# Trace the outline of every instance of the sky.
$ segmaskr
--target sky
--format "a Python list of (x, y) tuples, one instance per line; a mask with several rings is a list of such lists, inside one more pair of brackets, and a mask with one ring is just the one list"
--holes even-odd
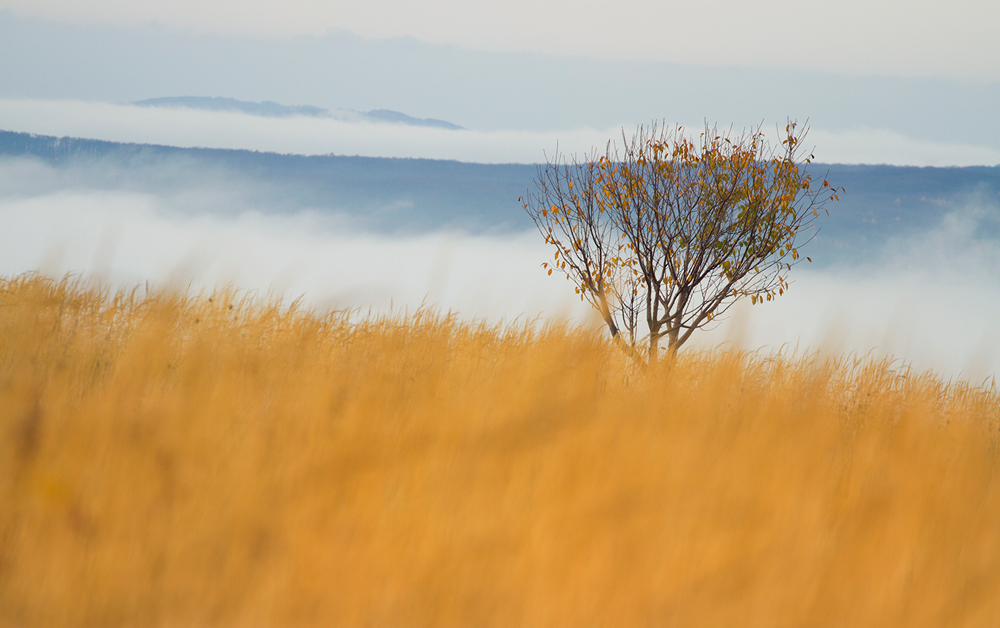
[(621, 0), (612, 3), (593, 0), (510, 0), (503, 2), (456, 0), (369, 0), (358, 2), (307, 0), (4, 0), (0, 5), (20, 14), (62, 21), (131, 26), (150, 22), (203, 33), (224, 33), (266, 38), (324, 34), (333, 28), (349, 31), (369, 39), (411, 37), (423, 42), (477, 50), (577, 55), (595, 58), (806, 69), (845, 74), (953, 78), (987, 81), (1000, 80), (1000, 43), (995, 35), (1000, 21), (1000, 5), (989, 0), (841, 0), (834, 3), (815, 0)]

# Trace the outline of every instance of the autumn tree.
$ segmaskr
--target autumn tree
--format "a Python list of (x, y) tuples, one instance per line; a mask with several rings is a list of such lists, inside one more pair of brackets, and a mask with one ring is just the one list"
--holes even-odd
[(539, 168), (534, 189), (519, 199), (546, 241), (555, 248), (553, 260), (543, 265), (550, 273), (561, 272), (575, 284), (577, 293), (598, 310), (616, 342), (631, 354), (656, 360), (664, 337), (669, 352), (676, 352), (696, 330), (717, 321), (738, 299), (749, 298), (753, 304), (771, 300), (788, 289), (787, 272), (803, 258), (798, 248), (813, 235), (810, 227), (828, 200), (838, 199), (838, 191), (826, 179), (816, 183), (807, 169), (813, 157), (802, 150), (807, 128), (789, 122), (779, 144), (770, 144), (760, 128), (736, 136), (708, 128), (693, 141), (678, 129), (656, 124), (641, 127), (619, 147), (610, 141), (604, 150), (566, 160), (558, 153)]

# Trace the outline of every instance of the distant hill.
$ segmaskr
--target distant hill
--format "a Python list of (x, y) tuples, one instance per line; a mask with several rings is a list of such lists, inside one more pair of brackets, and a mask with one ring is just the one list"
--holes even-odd
[[(529, 164), (478, 164), (444, 160), (290, 155), (242, 150), (184, 148), (46, 136), (0, 131), (0, 159), (28, 158), (49, 164), (65, 175), (59, 185), (100, 189), (120, 189), (153, 194), (177, 194), (179, 190), (210, 191), (214, 197), (237, 197), (244, 210), (267, 212), (321, 211), (347, 215), (356, 227), (381, 232), (410, 233), (449, 228), (475, 233), (499, 233), (534, 229), (516, 199), (532, 186), (538, 166)], [(836, 262), (864, 262), (890, 240), (937, 228), (945, 215), (1000, 207), (1000, 167), (930, 168), (886, 166), (812, 164), (812, 171), (847, 189), (840, 202), (829, 204), (830, 216), (820, 218), (821, 231), (808, 250), (819, 266)], [(1000, 241), (1000, 233), (982, 233), (976, 236)], [(0, 188), (0, 197), (14, 193)]]
[(275, 117), (282, 117), (298, 115), (313, 116), (329, 116), (329, 110), (311, 106), (287, 106), (272, 101), (250, 102), (230, 98), (214, 97), (188, 97), (169, 97), (148, 99), (134, 102), (134, 105), (147, 107), (183, 108), (218, 111), (236, 111), (258, 116)]
[(364, 112), (347, 109), (332, 110), (307, 105), (289, 106), (270, 101), (256, 102), (241, 101), (233, 98), (184, 96), (156, 98), (137, 101), (131, 104), (146, 107), (181, 108), (216, 111), (235, 111), (257, 116), (274, 117), (306, 116), (315, 117), (328, 117), (346, 121), (384, 122), (414, 126), (430, 127), (451, 130), (464, 130), (461, 126), (443, 120), (417, 118), (396, 111), (381, 109)]
[(429, 118), (425, 119), (414, 118), (405, 114), (390, 110), (380, 109), (364, 112), (364, 115), (372, 119), (415, 126), (421, 126), (439, 128), (454, 130), (463, 130), (463, 127), (441, 120)]

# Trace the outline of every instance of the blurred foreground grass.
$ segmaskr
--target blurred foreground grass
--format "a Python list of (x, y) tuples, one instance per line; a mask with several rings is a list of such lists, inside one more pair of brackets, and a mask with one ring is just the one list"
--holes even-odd
[(600, 334), (571, 329), (478, 326), (431, 315), (350, 321), (337, 314), (323, 317), (223, 292), (211, 296), (113, 294), (77, 283), (24, 276), (0, 281), (0, 625), (16, 627), (276, 627), (761, 626), (995, 626), (1000, 624), (1000, 490), (997, 445), (998, 391), (904, 373), (886, 363), (767, 357), (734, 352), (689, 355), (643, 370), (630, 367)]

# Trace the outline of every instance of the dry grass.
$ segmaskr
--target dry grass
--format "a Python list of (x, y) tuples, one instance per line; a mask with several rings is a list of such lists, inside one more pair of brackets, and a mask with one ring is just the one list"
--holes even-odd
[(290, 627), (747, 626), (1000, 626), (1000, 502), (997, 391), (903, 373), (884, 362), (830, 362), (720, 352), (688, 355), (643, 371), (632, 370), (601, 336), (575, 330), (483, 327), (435, 316), (349, 321), (337, 315), (322, 317), (221, 292), (211, 298), (164, 294), (140, 297), (28, 276), (0, 281), (0, 625), (16, 627)]

